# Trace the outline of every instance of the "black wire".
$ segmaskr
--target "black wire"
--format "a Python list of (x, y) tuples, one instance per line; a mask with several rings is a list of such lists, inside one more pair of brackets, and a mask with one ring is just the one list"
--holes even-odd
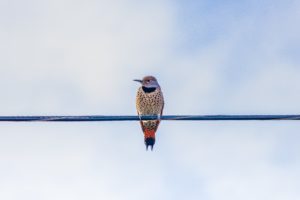
[[(0, 116), (0, 121), (5, 122), (23, 122), (30, 121), (35, 122), (39, 121), (43, 122), (74, 122), (95, 121), (127, 121), (150, 120), (155, 120), (159, 118), (156, 116), (113, 116), (91, 115), (87, 115), (85, 116)], [(300, 115), (167, 115), (159, 117), (162, 120), (177, 120), (200, 121), (225, 121), (234, 120), (238, 121), (247, 120), (247, 121), (252, 120), (300, 120)]]

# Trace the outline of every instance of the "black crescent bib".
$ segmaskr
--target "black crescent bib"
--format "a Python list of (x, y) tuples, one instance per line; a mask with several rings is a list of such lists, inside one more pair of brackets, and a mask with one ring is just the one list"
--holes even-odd
[(155, 91), (157, 89), (155, 87), (151, 88), (149, 88), (142, 86), (143, 91), (146, 93), (151, 93)]

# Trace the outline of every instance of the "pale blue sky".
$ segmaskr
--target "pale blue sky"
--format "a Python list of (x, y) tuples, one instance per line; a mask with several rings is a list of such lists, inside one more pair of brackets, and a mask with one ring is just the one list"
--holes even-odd
[[(79, 114), (135, 115), (135, 96), (138, 85), (131, 80), (152, 74), (157, 77), (165, 96), (165, 114), (300, 114), (300, 12), (300, 1), (171, 1), (101, 0), (97, 1), (45, 0), (0, 0), (0, 63), (1, 115), (75, 115)], [(51, 123), (0, 123), (0, 199), (13, 200), (23, 199), (28, 200), (88, 200), (98, 199), (129, 200), (148, 199), (257, 200), (294, 200), (300, 198), (300, 147), (299, 122), (287, 121), (257, 122), (181, 122), (163, 121), (157, 133), (157, 141), (153, 152), (146, 152), (139, 123), (135, 122)]]

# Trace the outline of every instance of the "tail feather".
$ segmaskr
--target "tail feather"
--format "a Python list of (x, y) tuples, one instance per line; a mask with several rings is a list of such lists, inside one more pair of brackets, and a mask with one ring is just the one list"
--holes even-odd
[(151, 151), (153, 151), (153, 147), (155, 143), (155, 138), (145, 138), (146, 151), (147, 150), (148, 150), (149, 145), (151, 147)]
[(152, 120), (150, 121), (142, 121), (140, 122), (141, 124), (144, 135), (144, 139), (146, 147), (146, 149), (147, 151), (149, 146), (150, 146), (152, 151), (155, 143), (155, 134), (157, 129), (160, 122), (159, 120)]
[(153, 147), (155, 143), (155, 131), (151, 130), (147, 130), (147, 128), (144, 133), (144, 139), (146, 147), (146, 149), (147, 151), (149, 146), (150, 146), (152, 151), (153, 149)]

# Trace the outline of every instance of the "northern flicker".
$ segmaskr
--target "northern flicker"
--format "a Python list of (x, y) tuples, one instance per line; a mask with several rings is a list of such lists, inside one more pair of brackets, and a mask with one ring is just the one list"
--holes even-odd
[(142, 86), (138, 89), (136, 99), (136, 104), (137, 112), (139, 116), (150, 115), (154, 115), (158, 116), (158, 120), (140, 120), (141, 127), (144, 134), (144, 139), (146, 147), (146, 150), (148, 150), (148, 146), (150, 146), (152, 151), (155, 143), (155, 134), (159, 125), (160, 121), (160, 117), (162, 114), (164, 106), (164, 101), (162, 92), (160, 86), (157, 81), (155, 77), (151, 76), (147, 76), (140, 80), (134, 80), (134, 81), (140, 82)]

